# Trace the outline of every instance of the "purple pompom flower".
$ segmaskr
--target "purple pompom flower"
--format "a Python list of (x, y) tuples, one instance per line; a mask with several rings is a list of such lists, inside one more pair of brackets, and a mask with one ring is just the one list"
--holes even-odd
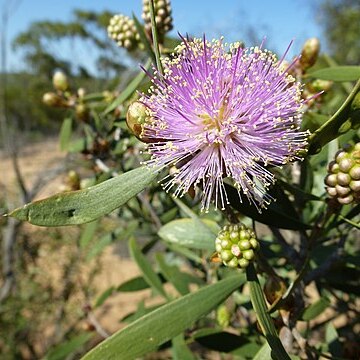
[(270, 166), (279, 166), (301, 158), (300, 154), (306, 147), (307, 132), (302, 132), (299, 127), (302, 116), (301, 84), (286, 72), (294, 63), (285, 70), (282, 63), (283, 58), (279, 60), (270, 52), (259, 47), (244, 49), (238, 44), (224, 44), (221, 39), (210, 42), (205, 39), (186, 39), (178, 46), (175, 53), (163, 61), (164, 75), (159, 74), (155, 69), (149, 94), (142, 96), (140, 100), (147, 108), (150, 119), (143, 126), (142, 135), (148, 144), (148, 152), (152, 155), (147, 165), (164, 166), (176, 166), (176, 170), (164, 185), (165, 189), (175, 188), (174, 196), (182, 196), (193, 186), (199, 185), (202, 189), (202, 209), (208, 210), (210, 204), (213, 200), (216, 206), (224, 208), (228, 202), (223, 179), (229, 177), (237, 189), (241, 200), (244, 194), (259, 209), (269, 203), (271, 198), (266, 192), (270, 185), (274, 183), (276, 177), (265, 167)]

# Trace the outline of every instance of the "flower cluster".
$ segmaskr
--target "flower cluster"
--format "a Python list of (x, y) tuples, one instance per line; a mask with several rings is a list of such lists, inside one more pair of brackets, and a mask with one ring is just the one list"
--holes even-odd
[(268, 187), (275, 182), (274, 175), (265, 167), (270, 166), (280, 166), (294, 160), (300, 159), (306, 147), (307, 132), (300, 131), (302, 112), (301, 85), (281, 67), (283, 58), (279, 60), (270, 52), (259, 47), (244, 49), (237, 43), (228, 45), (223, 43), (222, 39), (210, 42), (205, 39), (184, 39), (172, 56), (163, 60), (164, 74), (159, 74), (154, 68), (154, 76), (150, 75), (153, 83), (148, 94), (142, 96), (140, 100), (146, 107), (150, 118), (143, 126), (142, 136), (147, 139), (149, 152), (152, 156), (148, 164), (162, 167), (172, 165), (176, 167), (173, 177), (164, 184), (165, 189), (176, 188), (175, 195), (180, 196), (189, 191), (190, 187), (198, 185), (202, 188), (202, 208), (207, 211), (212, 200), (217, 207), (224, 208), (228, 202), (224, 184), (224, 178), (231, 178), (239, 193), (240, 199), (244, 195), (260, 209), (272, 200), (266, 193)]
[[(164, 35), (168, 32), (173, 29), (172, 8), (171, 10), (170, 0), (155, 0), (154, 3), (155, 18), (157, 30), (159, 36), (162, 43)], [(145, 25), (145, 29), (150, 36), (151, 33), (151, 22), (150, 7), (149, 0), (143, 0), (143, 11), (142, 16)]]
[(327, 193), (332, 197), (337, 199), (340, 204), (351, 204), (353, 201), (360, 202), (360, 143), (358, 143), (353, 146), (349, 145), (345, 145), (344, 148), (336, 153), (335, 160), (329, 163), (328, 170), (328, 174), (325, 179)]
[(242, 224), (240, 225), (225, 225), (218, 235), (215, 242), (216, 252), (225, 265), (231, 267), (237, 267), (246, 268), (255, 256), (255, 251), (259, 249), (259, 244), (253, 231)]
[(140, 36), (137, 31), (134, 20), (129, 18), (128, 16), (121, 14), (113, 16), (110, 20), (109, 25), (107, 29), (109, 37), (113, 39), (119, 45), (117, 46), (123, 47), (129, 50), (134, 50), (140, 46)]

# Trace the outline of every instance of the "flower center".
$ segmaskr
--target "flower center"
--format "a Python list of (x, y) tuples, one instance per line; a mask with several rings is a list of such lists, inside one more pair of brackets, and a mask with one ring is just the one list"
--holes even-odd
[(208, 114), (200, 114), (199, 116), (202, 121), (202, 123), (204, 126), (204, 131), (215, 130), (219, 131), (220, 132), (222, 128), (222, 124), (224, 120), (224, 116), (225, 108), (223, 105), (219, 110), (218, 115), (216, 116), (211, 116)]

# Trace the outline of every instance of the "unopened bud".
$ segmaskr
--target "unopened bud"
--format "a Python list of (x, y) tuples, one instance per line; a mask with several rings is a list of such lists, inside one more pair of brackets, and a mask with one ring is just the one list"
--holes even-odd
[[(164, 39), (164, 35), (168, 32), (173, 28), (172, 9), (171, 10), (170, 0), (154, 0), (155, 19), (156, 23), (157, 30), (159, 37), (159, 41), (162, 43)], [(151, 24), (150, 7), (149, 0), (143, 0), (143, 10), (142, 17), (144, 21), (146, 31), (151, 38)]]
[(84, 98), (85, 94), (86, 96), (86, 90), (84, 88), (80, 88), (77, 90), (77, 94), (80, 99)]
[(318, 39), (316, 38), (310, 38), (304, 43), (303, 48), (301, 53), (300, 64), (303, 70), (305, 70), (309, 68), (314, 65), (317, 60), (320, 49), (320, 43)]
[(235, 268), (237, 267), (246, 268), (255, 257), (255, 252), (259, 249), (259, 244), (253, 231), (242, 224), (237, 225), (226, 225), (219, 233), (215, 241), (215, 247), (219, 257), (226, 266)]
[(231, 315), (230, 311), (229, 310), (226, 306), (227, 305), (220, 305), (217, 309), (216, 314), (216, 318), (219, 325), (223, 328), (229, 326)]
[(137, 101), (131, 104), (128, 109), (126, 117), (126, 121), (129, 128), (138, 139), (146, 141), (143, 138), (143, 125), (150, 120), (150, 116), (149, 116), (147, 107), (142, 103)]
[(328, 166), (328, 175), (326, 176), (324, 181), (326, 186), (326, 190), (329, 196), (337, 199), (339, 203), (344, 205), (354, 202), (360, 202), (360, 143), (358, 143), (353, 146), (349, 145), (345, 145), (342, 149), (337, 152), (335, 156), (335, 161), (330, 162)]
[(118, 46), (123, 47), (130, 51), (134, 50), (140, 46), (140, 36), (137, 31), (134, 20), (122, 14), (114, 15), (110, 20), (107, 30), (108, 32), (108, 36), (116, 42)]
[(318, 93), (322, 91), (326, 91), (330, 90), (334, 82), (326, 80), (316, 79), (309, 84), (309, 87), (312, 93)]
[(69, 86), (67, 77), (64, 72), (60, 71), (56, 71), (53, 76), (53, 78), (52, 80), (54, 88), (59, 91), (65, 91), (67, 90)]
[(89, 110), (87, 106), (85, 104), (81, 103), (79, 104), (77, 104), (75, 108), (75, 112), (77, 119), (81, 120), (79, 121), (87, 122), (89, 119)]
[(65, 100), (62, 97), (55, 93), (51, 92), (48, 92), (43, 95), (42, 102), (46, 105), (52, 107), (63, 107), (67, 105)]

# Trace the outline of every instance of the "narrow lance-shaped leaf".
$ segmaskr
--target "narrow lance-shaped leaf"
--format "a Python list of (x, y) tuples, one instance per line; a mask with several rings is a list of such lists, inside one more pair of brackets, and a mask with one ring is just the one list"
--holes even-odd
[(158, 235), (165, 241), (187, 247), (189, 248), (209, 250), (213, 251), (215, 247), (215, 241), (216, 235), (210, 231), (207, 226), (199, 226), (199, 222), (214, 228), (218, 231), (220, 230), (218, 226), (214, 221), (206, 219), (202, 220), (186, 219), (176, 219), (166, 224), (159, 229)]
[(82, 358), (84, 360), (96, 360), (100, 359), (113, 360), (132, 360), (143, 355), (155, 350), (158, 346), (173, 338), (189, 327), (200, 318), (205, 315), (223, 301), (235, 290), (245, 282), (245, 276), (241, 274), (239, 275), (231, 276), (214, 284), (202, 288), (198, 291), (187, 295), (169, 303), (164, 305), (139, 319), (127, 327), (119, 331), (101, 343)]
[(144, 278), (147, 283), (156, 291), (160, 294), (166, 299), (168, 300), (169, 298), (162, 285), (162, 282), (156, 273), (152, 268), (151, 264), (147, 259), (142, 253), (139, 247), (138, 247), (134, 238), (132, 238), (129, 243), (129, 247), (131, 255), (141, 270)]
[(63, 151), (67, 150), (70, 141), (72, 130), (72, 118), (65, 118), (62, 124), (60, 132), (60, 149)]
[(58, 194), (42, 200), (29, 203), (24, 206), (13, 211), (8, 215), (23, 221), (27, 221), (34, 225), (47, 226), (54, 226), (75, 225), (90, 222), (118, 208), (124, 204), (130, 199), (141, 191), (153, 181), (157, 175), (156, 171), (152, 171), (145, 167), (140, 167), (86, 189)]
[(273, 321), (268, 312), (265, 301), (263, 292), (255, 271), (253, 264), (249, 264), (251, 265), (247, 269), (247, 279), (250, 286), (250, 291), (251, 301), (253, 305), (258, 320), (263, 333), (266, 339), (272, 350), (273, 359), (280, 360), (290, 360), (290, 358), (283, 346), (277, 334)]
[(313, 77), (325, 80), (329, 80), (338, 82), (357, 81), (360, 77), (360, 66), (333, 66), (331, 67), (325, 68), (309, 72), (309, 75)]

